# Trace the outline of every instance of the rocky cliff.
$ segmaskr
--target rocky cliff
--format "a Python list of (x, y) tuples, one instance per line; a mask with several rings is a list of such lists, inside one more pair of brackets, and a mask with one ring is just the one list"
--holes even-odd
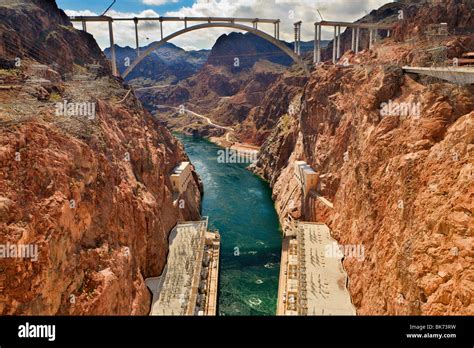
[[(262, 148), (261, 157), (252, 169), (271, 182), (277, 209), (283, 222), (287, 215), (326, 222), (342, 246), (364, 246), (364, 261), (346, 256), (344, 264), (350, 278), (349, 289), (359, 314), (406, 314), (417, 315), (474, 314), (473, 264), (474, 192), (473, 188), (474, 154), (474, 89), (470, 86), (458, 86), (441, 81), (404, 75), (399, 66), (407, 64), (430, 64), (430, 48), (446, 46), (448, 60), (474, 48), (472, 35), (453, 35), (434, 39), (424, 36), (423, 26), (433, 22), (432, 15), (440, 13), (450, 25), (451, 33), (461, 31), (472, 19), (468, 1), (448, 1), (444, 4), (411, 6), (408, 18), (395, 33), (401, 33), (406, 28), (418, 27), (420, 35), (411, 35), (410, 40), (386, 40), (359, 54), (346, 53), (350, 66), (323, 65), (315, 69), (301, 96), (296, 96), (292, 102), (294, 112), (282, 117)], [(294, 175), (293, 162), (303, 159), (320, 174), (319, 193), (334, 203), (333, 210), (316, 201), (303, 200)], [(387, 105), (399, 107), (386, 109)]]
[[(151, 296), (144, 282), (145, 278), (160, 275), (165, 263), (168, 245), (168, 233), (178, 220), (199, 219), (200, 185), (196, 173), (186, 192), (175, 204), (169, 176), (175, 165), (187, 158), (181, 145), (143, 107), (123, 83), (112, 76), (104, 55), (90, 35), (73, 29), (67, 18), (51, 0), (3, 1), (0, 5), (0, 52), (4, 61), (21, 62), (8, 69), (0, 69), (0, 224), (0, 245), (22, 245), (37, 248), (36, 258), (0, 258), (0, 314), (148, 315)], [(100, 63), (93, 74), (87, 70), (86, 63)]]

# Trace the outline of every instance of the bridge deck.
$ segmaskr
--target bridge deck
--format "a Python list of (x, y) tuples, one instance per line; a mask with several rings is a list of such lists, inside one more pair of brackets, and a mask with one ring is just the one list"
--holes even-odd
[(386, 30), (390, 30), (394, 28), (394, 25), (389, 24), (369, 23), (358, 23), (335, 21), (321, 21), (319, 22), (315, 22), (315, 25), (328, 26), (337, 26), (351, 28), (373, 29)]
[(462, 84), (474, 84), (474, 67), (416, 67), (404, 66), (403, 69), (405, 72), (410, 73), (425, 75), (445, 80), (450, 82)]
[(273, 24), (281, 22), (279, 19), (257, 18), (221, 17), (152, 17), (120, 17), (98, 16), (71, 16), (70, 19), (73, 22), (81, 22), (85, 21), (90, 22), (97, 22), (120, 21), (155, 21), (166, 22), (170, 21), (193, 22), (224, 22), (231, 23), (235, 22), (252, 23), (268, 23)]

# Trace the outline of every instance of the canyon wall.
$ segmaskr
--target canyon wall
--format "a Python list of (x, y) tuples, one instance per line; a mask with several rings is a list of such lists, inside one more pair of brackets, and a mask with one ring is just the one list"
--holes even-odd
[[(12, 1), (0, 6), (0, 13), (9, 15), (0, 19), (0, 51), (5, 60), (21, 58), (21, 66), (14, 69), (0, 69), (0, 79), (4, 87), (0, 91), (0, 245), (31, 245), (37, 247), (37, 260), (14, 258), (0, 258), (0, 313), (30, 315), (147, 315), (150, 308), (151, 297), (143, 279), (160, 275), (166, 261), (169, 232), (179, 220), (199, 220), (201, 186), (195, 172), (182, 201), (175, 204), (169, 176), (175, 166), (187, 158), (181, 144), (145, 110), (132, 92), (118, 79), (112, 77), (104, 55), (90, 35), (73, 29), (66, 16), (50, 1)], [(58, 105), (65, 102), (94, 104), (94, 113), (85, 116), (58, 113)], [(87, 79), (73, 79), (78, 72), (85, 74), (84, 64), (93, 62), (101, 64), (99, 73)], [(37, 63), (48, 64), (47, 71), (37, 75)], [(58, 57), (58, 67), (50, 63), (52, 57)], [(60, 77), (68, 73), (74, 77), (66, 79)], [(13, 34), (21, 27), (22, 36)]]
[[(429, 78), (417, 78), (403, 74), (400, 65), (429, 64), (428, 49), (441, 45), (447, 46), (448, 58), (459, 57), (461, 53), (474, 48), (472, 36), (459, 35), (433, 39), (417, 35), (406, 41), (401, 38), (379, 42), (375, 47), (356, 56), (349, 51), (344, 57), (352, 64), (348, 67), (325, 64), (315, 69), (301, 97), (296, 96), (291, 103), (297, 114), (284, 115), (263, 146), (260, 157), (252, 169), (271, 183), (277, 210), (283, 224), (288, 214), (296, 218), (307, 219), (307, 209), (314, 209), (315, 220), (327, 223), (342, 246), (364, 246), (364, 260), (346, 256), (344, 264), (350, 278), (349, 289), (359, 315), (403, 315), (470, 315), (474, 313), (473, 251), (474, 205), (474, 90), (472, 86), (460, 86)], [(303, 200), (294, 174), (293, 163), (297, 160), (304, 160), (320, 174), (319, 193), (334, 203), (334, 208), (330, 209), (318, 202), (311, 206)], [(435, 6), (424, 5), (416, 8), (418, 12), (410, 14), (410, 22), (417, 21), (420, 33), (429, 22), (431, 14), (446, 13)], [(454, 16), (464, 13), (463, 24), (470, 13), (463, 10), (466, 1), (450, 1), (445, 4)], [(411, 106), (407, 115), (399, 111), (382, 112), (384, 103)], [(449, 23), (456, 23), (449, 16), (444, 19)]]

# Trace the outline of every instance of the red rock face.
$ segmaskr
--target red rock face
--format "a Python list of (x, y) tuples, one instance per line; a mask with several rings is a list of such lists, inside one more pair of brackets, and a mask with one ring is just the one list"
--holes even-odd
[[(145, 278), (160, 275), (166, 261), (169, 232), (178, 221), (199, 219), (200, 185), (196, 174), (189, 185), (182, 208), (173, 205), (172, 187), (169, 176), (176, 165), (187, 158), (180, 144), (145, 111), (134, 95), (126, 90), (120, 82), (110, 76), (88, 81), (64, 81), (58, 79), (39, 86), (28, 82), (33, 57), (27, 57), (19, 72), (10, 70), (8, 83), (17, 86), (10, 90), (4, 88), (0, 93), (2, 108), (0, 114), (0, 245), (32, 245), (38, 248), (37, 260), (14, 258), (0, 258), (0, 314), (4, 314), (144, 315), (148, 314), (151, 296), (144, 282)], [(91, 118), (57, 115), (57, 103), (65, 101), (72, 102), (87, 101), (95, 105), (95, 115)], [(88, 46), (87, 39), (72, 29), (65, 29), (85, 51)], [(61, 23), (50, 16), (45, 30)], [(98, 54), (98, 48), (89, 55)], [(21, 11), (30, 11), (29, 6)]]
[[(474, 89), (468, 86), (463, 87), (422, 78), (416, 81), (401, 72), (393, 63), (429, 62), (423, 52), (434, 44), (430, 41), (422, 40), (415, 43), (386, 42), (354, 58), (350, 54), (346, 56), (361, 65), (348, 68), (323, 65), (314, 71), (300, 101), (301, 111), (293, 121), (298, 123), (291, 132), (275, 131), (266, 142), (255, 171), (271, 181), (277, 209), (282, 220), (289, 214), (297, 218), (308, 219), (303, 213), (315, 208), (315, 220), (326, 222), (341, 245), (362, 245), (366, 256), (363, 261), (348, 257), (343, 261), (350, 278), (349, 288), (359, 315), (388, 314), (436, 315), (455, 314), (473, 315), (474, 311), (472, 274), (473, 270), (474, 154)], [(302, 200), (293, 172), (294, 160), (305, 160), (321, 174), (320, 193), (335, 204), (331, 210), (319, 204), (312, 206)], [(384, 103), (391, 102), (415, 106), (407, 116), (392, 110), (391, 116), (382, 112)], [(468, 36), (445, 40), (449, 52), (457, 52), (471, 42)], [(289, 144), (291, 150), (282, 151)]]
[(0, 51), (2, 57), (15, 58), (30, 58), (39, 63), (48, 65), (61, 73), (71, 72), (75, 64), (84, 66), (96, 62), (102, 66), (102, 74), (110, 74), (110, 68), (108, 62), (95, 41), (92, 35), (81, 31), (74, 30), (66, 14), (57, 7), (55, 1), (35, 0), (7, 0), (0, 4)]
[[(181, 213), (172, 204), (171, 187), (168, 176), (179, 160), (185, 158), (181, 149), (164, 129), (156, 127), (145, 112), (141, 111), (134, 117), (131, 110), (99, 102), (97, 131), (102, 134), (86, 141), (42, 121), (29, 121), (4, 129), (0, 137), (2, 174), (0, 185), (2, 194), (1, 215), (1, 244), (35, 244), (38, 248), (38, 261), (2, 260), (5, 288), (2, 292), (1, 314), (147, 314), (150, 298), (143, 281), (146, 277), (159, 275), (164, 265), (167, 249), (167, 234), (179, 218), (186, 220), (197, 217), (198, 212), (190, 207)], [(199, 206), (199, 191), (193, 183), (192, 194), (193, 206)], [(14, 160), (16, 152), (20, 154), (19, 161)]]

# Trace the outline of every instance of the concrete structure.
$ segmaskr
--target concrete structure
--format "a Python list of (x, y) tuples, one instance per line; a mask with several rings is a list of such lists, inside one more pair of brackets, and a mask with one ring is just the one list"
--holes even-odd
[(347, 275), (342, 265), (341, 255), (327, 253), (328, 246), (333, 246), (335, 242), (331, 237), (329, 228), (325, 224), (301, 222), (289, 228), (296, 228), (296, 239), (291, 233), (285, 234), (282, 251), (278, 300), (277, 305), (277, 315), (356, 315), (356, 310), (352, 303), (346, 286), (348, 282)]
[(203, 221), (179, 223), (171, 232), (169, 238), (169, 251), (166, 265), (160, 277), (146, 279), (146, 283), (153, 295), (152, 304), (150, 315), (216, 315), (217, 307), (217, 294), (219, 263), (220, 235), (216, 232), (207, 232), (208, 222), (207, 218)]
[(216, 232), (206, 232), (205, 252), (203, 261), (203, 265), (208, 271), (206, 281), (206, 301), (205, 301), (202, 314), (213, 316), (217, 315), (218, 286), (219, 276), (220, 245), (220, 235)]
[(377, 40), (380, 30), (385, 30), (388, 38), (389, 35), (394, 26), (392, 25), (372, 23), (356, 23), (332, 21), (322, 21), (314, 23), (315, 27), (314, 54), (314, 63), (319, 64), (321, 61), (321, 34), (323, 26), (333, 27), (334, 31), (332, 60), (334, 64), (344, 54), (341, 51), (341, 27), (346, 28), (352, 28), (352, 37), (351, 50), (357, 53), (359, 52), (360, 32), (363, 29), (369, 30), (369, 48), (371, 48), (374, 42)]
[(298, 55), (299, 57), (301, 54), (301, 28), (302, 22), (300, 21), (295, 23), (294, 24), (294, 34), (295, 38), (294, 45), (294, 53)]
[(295, 175), (298, 181), (305, 196), (309, 193), (310, 190), (317, 188), (318, 182), (318, 175), (306, 162), (302, 161), (295, 161)]
[[(228, 28), (246, 31), (258, 36), (270, 42), (279, 48), (293, 59), (305, 72), (308, 77), (310, 73), (309, 69), (302, 59), (287, 46), (279, 40), (280, 24), (280, 19), (243, 18), (223, 17), (164, 17), (120, 18), (114, 18), (106, 16), (71, 16), (70, 21), (82, 23), (84, 32), (87, 30), (86, 22), (107, 22), (109, 26), (109, 35), (111, 51), (112, 70), (115, 75), (118, 75), (114, 44), (113, 27), (112, 23), (119, 21), (130, 21), (134, 23), (136, 45), (137, 49), (139, 48), (138, 35), (138, 26), (139, 22), (149, 22), (158, 21), (160, 28), (160, 36), (161, 40), (152, 44), (144, 53), (140, 52), (138, 56), (128, 68), (124, 72), (122, 77), (124, 78), (147, 56), (170, 40), (180, 35), (196, 30), (215, 27)], [(165, 37), (164, 38), (163, 23), (170, 22), (182, 22), (184, 25), (184, 29), (175, 32)], [(273, 37), (258, 29), (258, 23), (273, 24), (274, 28)], [(189, 22), (204, 22), (204, 24), (199, 24), (187, 27)], [(252, 23), (252, 27), (245, 25), (237, 23)]]
[(419, 74), (429, 76), (448, 81), (454, 83), (464, 85), (470, 84), (474, 84), (474, 67), (414, 67), (404, 66), (402, 69), (407, 73)]
[(191, 166), (189, 162), (181, 162), (173, 171), (173, 172), (170, 176), (174, 192), (180, 194), (185, 192), (188, 185), (192, 178), (192, 171)]

